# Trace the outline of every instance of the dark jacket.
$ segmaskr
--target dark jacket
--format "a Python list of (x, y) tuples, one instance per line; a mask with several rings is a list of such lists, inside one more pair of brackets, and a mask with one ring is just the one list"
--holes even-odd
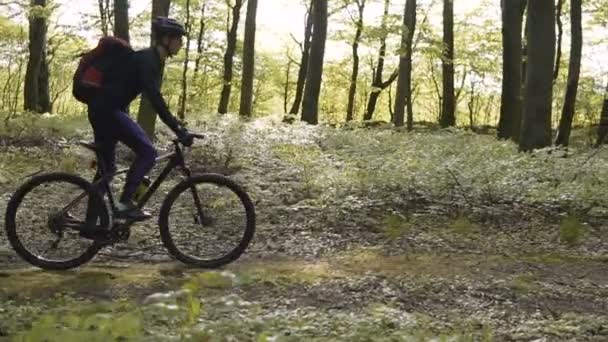
[(101, 110), (113, 110), (117, 109), (124, 110), (138, 95), (143, 94), (150, 102), (153, 108), (158, 114), (162, 121), (175, 132), (179, 129), (179, 123), (170, 112), (160, 92), (160, 82), (162, 67), (161, 59), (156, 48), (151, 47), (134, 52), (125, 57), (126, 61), (118, 63), (120, 64), (110, 72), (104, 76), (104, 83), (102, 88), (93, 102), (95, 106)]

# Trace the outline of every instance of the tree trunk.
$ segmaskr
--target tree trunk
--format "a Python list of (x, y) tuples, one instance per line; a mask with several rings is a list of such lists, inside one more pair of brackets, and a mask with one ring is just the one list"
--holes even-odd
[(327, 32), (328, 8), (328, 0), (313, 0), (313, 26), (314, 28), (311, 40), (310, 55), (306, 79), (302, 109), (302, 120), (310, 124), (318, 124), (318, 105), (322, 79), (324, 58), (325, 47)]
[(440, 126), (443, 127), (454, 126), (456, 122), (455, 117), (454, 77), (454, 45), (453, 22), (454, 17), (453, 12), (453, 0), (444, 0), (443, 13), (443, 48), (442, 69), (443, 91), (442, 114), (440, 118)]
[(51, 112), (52, 108), (51, 106), (50, 93), (49, 78), (50, 74), (49, 69), (49, 64), (47, 60), (47, 53), (46, 48), (43, 50), (42, 61), (39, 71), (38, 80), (38, 107), (41, 113)]
[(382, 20), (382, 35), (378, 58), (372, 81), (372, 90), (367, 105), (366, 111), (364, 115), (364, 120), (372, 120), (376, 105), (381, 92), (395, 80), (398, 74), (398, 70), (392, 74), (388, 81), (382, 82), (386, 52), (386, 41), (388, 34), (387, 26), (386, 22), (389, 14), (390, 0), (385, 0), (384, 7), (384, 12)]
[(204, 36), (205, 32), (205, 18), (206, 2), (201, 3), (201, 11), (200, 15), (201, 15), (199, 23), (199, 29), (197, 39), (197, 55), (195, 60), (194, 75), (195, 80), (200, 70), (200, 64), (202, 60), (204, 48), (203, 41)]
[(255, 70), (255, 36), (256, 32), (257, 0), (248, 0), (247, 11), (245, 23), (245, 33), (243, 47), (243, 71), (241, 86), (241, 94), (239, 114), (250, 118), (252, 115), (253, 86)]
[(394, 113), (394, 124), (398, 127), (404, 124), (404, 108), (406, 105), (408, 109), (407, 122), (407, 128), (410, 132), (413, 128), (413, 119), (411, 79), (412, 63), (412, 46), (416, 23), (416, 0), (408, 0), (405, 5), (402, 31), (401, 52), (399, 67), (399, 75), (397, 83), (397, 90)]
[(17, 112), (18, 105), (19, 101), (19, 95), (18, 95), (21, 89), (20, 89), (22, 82), (23, 66), (25, 63), (24, 58), (19, 57), (19, 62), (17, 76), (16, 89), (14, 90), (14, 94), (11, 112), (10, 110), (11, 115), (15, 115)]
[[(44, 113), (45, 108), (44, 103), (49, 100), (48, 91), (48, 65), (46, 65), (46, 56), (45, 52), (46, 48), (47, 20), (42, 12), (46, 5), (46, 0), (33, 0), (31, 3), (32, 7), (29, 22), (29, 54), (25, 78), (24, 95), (24, 109), (40, 113)], [(46, 90), (46, 94), (41, 93)]]
[(582, 33), (582, 0), (570, 0), (571, 24), (571, 31), (572, 33), (569, 64), (567, 87), (558, 134), (556, 140), (556, 145), (568, 146), (574, 114), (581, 64), (581, 58), (583, 38)]
[(560, 66), (561, 62), (562, 48), (563, 26), (562, 19), (561, 20), (562, 13), (562, 9), (564, 0), (557, 0), (556, 16), (557, 26), (557, 46), (555, 62), (555, 66), (553, 76), (553, 80), (556, 81), (559, 75)]
[(128, 0), (114, 0), (114, 36), (123, 39), (128, 42), (130, 41), (129, 31)]
[(356, 92), (357, 82), (359, 70), (359, 59), (358, 49), (363, 29), (363, 18), (365, 6), (365, 0), (356, 0), (358, 11), (359, 16), (356, 23), (356, 30), (354, 39), (352, 45), (352, 50), (353, 60), (352, 71), (349, 90), (347, 110), (346, 121), (352, 121), (354, 116), (354, 109)]
[(190, 0), (186, 0), (186, 19), (185, 28), (187, 32), (186, 39), (185, 50), (185, 54), (182, 72), (182, 81), (181, 79), (182, 92), (180, 96), (180, 102), (178, 112), (178, 116), (181, 120), (185, 119), (186, 108), (187, 102), (187, 75), (189, 60), (190, 35), (191, 31), (190, 4)]
[(434, 63), (434, 61), (430, 60), (429, 59), (429, 63), (430, 73), (431, 73), (430, 78), (433, 84), (435, 92), (437, 95), (437, 100), (438, 98), (437, 105), (437, 118), (438, 122), (441, 119), (442, 115), (442, 107), (443, 100), (442, 95), (437, 78), (437, 72)]
[(552, 99), (553, 92), (552, 87), (553, 63), (555, 56), (555, 4), (553, 0), (535, 0), (528, 3), (527, 25), (528, 61), (524, 94), (524, 104), (522, 126), (519, 147), (521, 151), (529, 151), (551, 145), (551, 121)]
[[(155, 125), (157, 113), (155, 113), (150, 102), (146, 97), (142, 95), (137, 120), (138, 124), (143, 128), (146, 133), (151, 139), (155, 139)], [(158, 16), (168, 16), (171, 0), (153, 0), (152, 5), (152, 19)], [(154, 37), (151, 34), (151, 46), (155, 45)], [(161, 85), (164, 67), (164, 63), (161, 67)]]
[(105, 0), (98, 0), (98, 6), (100, 18), (100, 24), (103, 37), (108, 36), (108, 21), (106, 15), (107, 12), (105, 6)]
[(598, 138), (595, 147), (598, 147), (605, 142), (605, 138), (608, 132), (608, 82), (605, 89), (603, 105), (602, 110), (600, 116), (600, 122), (598, 128)]
[(230, 98), (233, 75), (233, 61), (236, 48), (238, 26), (240, 18), (240, 11), (242, 6), (243, 0), (236, 0), (235, 6), (231, 6), (232, 13), (231, 18), (231, 26), (227, 33), (227, 45), (223, 60), (224, 64), (223, 84), (220, 101), (218, 108), (218, 113), (225, 114), (228, 112), (228, 107)]
[(308, 70), (308, 63), (310, 55), (311, 38), (312, 36), (313, 21), (312, 8), (315, 0), (311, 0), (307, 16), (304, 37), (304, 41), (301, 45), (302, 54), (298, 74), (298, 78), (296, 84), (296, 91), (294, 101), (289, 112), (291, 114), (296, 115), (300, 109)]
[(472, 81), (471, 84), (469, 95), (469, 100), (467, 104), (467, 105), (469, 112), (469, 126), (471, 131), (475, 131), (475, 121), (474, 121), (476, 105), (476, 97), (475, 88), (476, 82)]
[(287, 66), (285, 72), (285, 77), (284, 90), (283, 94), (284, 100), (283, 102), (284, 112), (287, 113), (288, 100), (289, 94), (290, 79), (291, 69), (291, 65), (294, 63), (291, 58), (288, 58), (288, 61)]
[(502, 17), (503, 61), (501, 103), (500, 116), (497, 133), (499, 139), (510, 139), (518, 141), (521, 121), (522, 101), (522, 64), (523, 54), (522, 39), (523, 11), (525, 4), (525, 0), (501, 0)]

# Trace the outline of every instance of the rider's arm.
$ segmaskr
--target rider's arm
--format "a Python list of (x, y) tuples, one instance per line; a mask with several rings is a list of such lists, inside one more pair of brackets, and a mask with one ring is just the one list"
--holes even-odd
[(150, 102), (152, 106), (164, 123), (175, 132), (179, 132), (180, 126), (178, 122), (170, 112), (166, 103), (160, 91), (160, 85), (159, 78), (160, 70), (152, 63), (143, 59), (138, 65), (140, 69), (139, 72), (142, 90), (143, 93)]

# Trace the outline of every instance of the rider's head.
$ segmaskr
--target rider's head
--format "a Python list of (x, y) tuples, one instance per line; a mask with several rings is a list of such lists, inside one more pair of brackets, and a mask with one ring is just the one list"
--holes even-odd
[(152, 23), (152, 31), (156, 41), (156, 45), (162, 47), (166, 52), (168, 56), (175, 56), (182, 46), (182, 38), (186, 33), (186, 32), (182, 24), (173, 19), (159, 16), (154, 19)]

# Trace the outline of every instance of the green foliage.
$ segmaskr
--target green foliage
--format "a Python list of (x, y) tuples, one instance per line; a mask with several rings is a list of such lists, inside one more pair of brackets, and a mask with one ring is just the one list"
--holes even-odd
[(89, 341), (127, 340), (143, 336), (143, 314), (139, 309), (127, 302), (115, 304), (95, 304), (88, 302), (83, 303), (73, 302), (71, 307), (61, 307), (53, 310), (49, 313), (43, 315), (33, 322), (29, 330), (18, 335), (14, 341), (63, 341), (73, 342), (85, 340)]
[(531, 275), (527, 274), (518, 274), (511, 280), (510, 285), (511, 288), (516, 291), (523, 294), (528, 293), (533, 291), (538, 287), (534, 283), (535, 277)]
[(198, 275), (192, 278), (189, 282), (184, 285), (184, 288), (194, 292), (201, 288), (229, 288), (233, 286), (233, 282), (232, 278), (228, 275), (223, 273), (213, 272), (206, 272)]
[(455, 232), (461, 235), (466, 236), (472, 234), (474, 230), (474, 226), (467, 217), (463, 216), (459, 217), (455, 221), (450, 224), (450, 228)]
[(583, 225), (576, 216), (568, 216), (562, 220), (560, 224), (559, 231), (560, 240), (564, 243), (571, 247), (577, 245), (584, 238), (585, 230)]
[(408, 221), (404, 219), (401, 215), (393, 214), (386, 217), (384, 223), (385, 227), (384, 231), (388, 238), (392, 239), (396, 239), (406, 234), (410, 229), (410, 225)]

